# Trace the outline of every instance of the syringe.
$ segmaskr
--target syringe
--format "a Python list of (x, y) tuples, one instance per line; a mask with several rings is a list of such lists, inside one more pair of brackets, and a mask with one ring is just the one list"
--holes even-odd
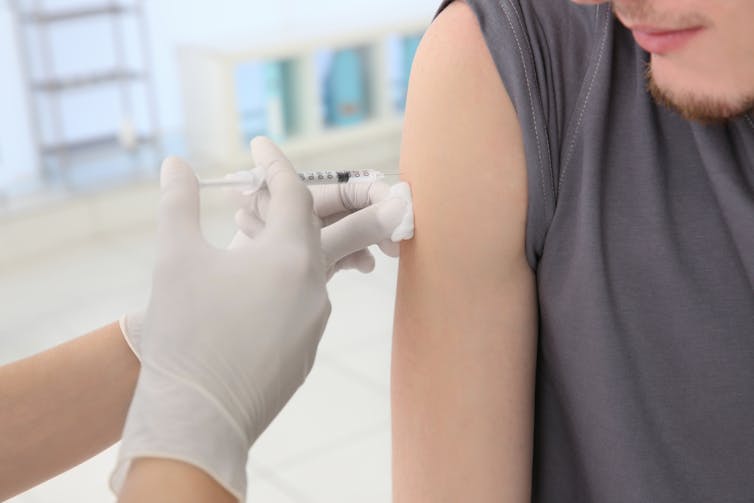
[[(385, 174), (379, 171), (372, 170), (326, 171), (297, 172), (301, 180), (307, 185), (321, 185), (351, 183), (365, 183), (378, 181), (384, 178)], [(264, 183), (264, 179), (259, 170), (252, 170), (233, 173), (223, 178), (200, 180), (200, 186), (204, 188), (215, 187), (238, 188), (250, 193), (258, 190)]]

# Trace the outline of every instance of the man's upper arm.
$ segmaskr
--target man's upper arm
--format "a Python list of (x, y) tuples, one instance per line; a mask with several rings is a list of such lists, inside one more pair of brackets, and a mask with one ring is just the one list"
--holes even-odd
[(471, 9), (458, 1), (443, 12), (428, 31), (417, 54), (410, 85), (400, 169), (413, 188), (416, 222), (416, 239), (402, 246), (395, 324), (392, 379), (394, 491), (396, 502), (445, 501), (529, 501), (530, 495), (537, 310), (533, 274), (524, 254), (527, 202), (527, 181), (522, 139), (515, 111), (497, 72)]

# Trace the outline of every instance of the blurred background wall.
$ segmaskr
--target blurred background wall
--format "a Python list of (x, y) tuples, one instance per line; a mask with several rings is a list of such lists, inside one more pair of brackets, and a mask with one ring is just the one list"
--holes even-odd
[[(10, 0), (0, 4), (0, 75), (4, 75), (0, 85), (0, 190), (6, 197), (38, 191), (44, 175), (34, 144), (31, 101), (43, 102), (37, 106), (41, 130), (52, 130), (48, 103), (54, 98), (61, 101), (63, 134), (71, 139), (101, 136), (101, 132), (86, 121), (93, 116), (115, 125), (122, 117), (106, 117), (120, 113), (108, 104), (118, 100), (119, 85), (130, 87), (135, 133), (148, 129), (147, 106), (139, 82), (116, 82), (51, 90), (54, 80), (94, 74), (115, 65), (109, 16), (94, 16), (63, 22), (27, 22), (38, 13), (57, 13), (104, 5), (130, 5), (130, 0), (117, 3), (92, 0)], [(244, 50), (293, 43), (316, 44), (318, 40), (413, 23), (428, 23), (438, 2), (434, 0), (415, 0), (411, 2), (396, 0), (297, 0), (251, 1), (229, 0), (208, 1), (146, 0), (143, 4), (145, 24), (142, 34), (127, 13), (117, 19), (125, 48), (125, 67), (148, 71), (148, 90), (154, 95), (155, 123), (165, 152), (184, 153), (191, 149), (185, 142), (185, 118), (192, 113), (184, 108), (182, 83), (176, 57), (180, 48), (185, 46)], [(89, 167), (88, 180), (74, 180), (73, 185), (104, 186), (124, 177), (126, 169), (115, 166), (110, 168)], [(44, 36), (52, 49), (47, 66), (41, 63)], [(48, 84), (47, 92), (37, 90), (27, 94), (27, 88), (41, 79)], [(154, 159), (146, 160), (135, 171), (153, 171)], [(47, 184), (61, 181), (53, 169), (47, 175)], [(140, 41), (148, 46), (147, 61), (141, 61)], [(25, 62), (31, 68), (29, 82), (23, 78)], [(19, 48), (19, 32), (27, 48)], [(98, 164), (95, 154), (88, 164)], [(58, 145), (60, 137), (51, 140)]]
[(5, 0), (0, 7), (0, 163), (0, 262), (54, 249), (61, 241), (72, 241), (123, 226), (142, 225), (152, 220), (152, 206), (142, 203), (151, 199), (161, 158), (169, 154), (186, 155), (200, 174), (209, 176), (251, 167), (247, 139), (262, 132), (278, 140), (300, 170), (376, 168), (396, 172), (402, 113), (411, 60), (419, 40), (438, 5), (438, 0), (281, 0), (267, 1), (255, 0)]

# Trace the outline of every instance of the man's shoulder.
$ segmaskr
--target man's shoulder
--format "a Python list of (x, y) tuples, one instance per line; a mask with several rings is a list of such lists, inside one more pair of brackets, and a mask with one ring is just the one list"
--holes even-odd
[(438, 15), (454, 4), (465, 4), (477, 15), (484, 31), (499, 31), (516, 30), (530, 37), (545, 37), (554, 46), (556, 41), (567, 44), (594, 37), (599, 30), (598, 23), (600, 11), (609, 11), (609, 5), (596, 5), (588, 6), (575, 4), (569, 0), (443, 0), (437, 12)]
[[(569, 0), (444, 0), (437, 16), (442, 17), (449, 10), (458, 10), (462, 6), (476, 17), (484, 39), (510, 94), (515, 94), (514, 87), (526, 86), (526, 93), (540, 94), (545, 108), (567, 108), (573, 102), (590, 67), (599, 59), (600, 51), (609, 53), (608, 41), (614, 28), (614, 21), (609, 5), (604, 4), (587, 6), (575, 4)], [(553, 91), (562, 102), (552, 101), (553, 96), (545, 96)]]
[[(445, 3), (434, 23), (446, 26), (444, 30), (431, 29), (432, 34), (442, 30), (448, 37), (442, 57), (456, 62), (447, 70), (452, 79), (461, 77), (453, 73), (468, 73), (478, 81), (485, 79), (502, 84), (513, 105), (522, 136), (530, 185), (528, 190), (529, 204), (527, 239), (527, 253), (530, 264), (534, 264), (543, 246), (548, 227), (554, 213), (560, 175), (561, 158), (569, 133), (582, 127), (584, 105), (590, 98), (591, 85), (609, 94), (610, 71), (596, 72), (613, 64), (611, 47), (614, 19), (608, 5), (580, 6), (566, 0), (465, 0)], [(495, 62), (491, 71), (479, 72), (472, 63), (481, 61), (482, 51)], [(475, 37), (471, 37), (471, 29), (476, 30)], [(474, 48), (468, 45), (469, 40), (475, 43)], [(451, 16), (453, 23), (447, 23)]]

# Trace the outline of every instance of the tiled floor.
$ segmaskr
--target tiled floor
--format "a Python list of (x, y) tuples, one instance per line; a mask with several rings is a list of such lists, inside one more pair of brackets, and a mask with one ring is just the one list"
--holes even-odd
[[(306, 502), (384, 502), (390, 500), (389, 353), (397, 262), (378, 256), (377, 271), (368, 277), (350, 271), (338, 275), (329, 283), (333, 313), (310, 378), (252, 450), (249, 466), (250, 481), (249, 500), (271, 503)], [(122, 312), (142, 306), (148, 293), (152, 256), (152, 231), (137, 230), (74, 244), (49, 255), (0, 266), (0, 364), (34, 353), (116, 319)], [(15, 503), (113, 501), (105, 483), (117, 452), (114, 447), (65, 474), (11, 500)], [(228, 216), (215, 215), (204, 222), (205, 234), (217, 245), (228, 241), (234, 230)]]

